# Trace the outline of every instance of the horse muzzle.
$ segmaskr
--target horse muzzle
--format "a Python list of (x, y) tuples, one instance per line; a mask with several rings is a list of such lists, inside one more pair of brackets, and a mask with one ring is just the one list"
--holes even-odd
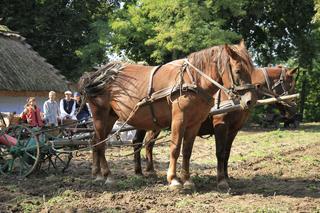
[(249, 109), (253, 108), (257, 100), (257, 97), (255, 92), (253, 91), (248, 91), (243, 95), (242, 95), (240, 99), (240, 103), (244, 108), (245, 109)]

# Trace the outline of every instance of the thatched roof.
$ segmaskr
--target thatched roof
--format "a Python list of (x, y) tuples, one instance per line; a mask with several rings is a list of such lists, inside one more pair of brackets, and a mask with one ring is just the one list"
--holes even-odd
[(1, 28), (0, 31), (0, 91), (21, 92), (35, 91), (42, 92), (54, 90), (58, 92), (62, 92), (68, 89), (69, 82), (51, 65), (47, 62), (24, 41), (26, 39), (13, 32)]

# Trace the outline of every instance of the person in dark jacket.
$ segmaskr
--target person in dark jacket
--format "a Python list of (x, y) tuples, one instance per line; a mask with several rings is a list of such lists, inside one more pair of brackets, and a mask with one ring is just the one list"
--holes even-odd
[(76, 103), (76, 117), (78, 121), (88, 120), (91, 116), (91, 113), (89, 107), (87, 103), (84, 103), (81, 109), (80, 108), (82, 103), (81, 96), (79, 92), (75, 92), (74, 95), (74, 99)]

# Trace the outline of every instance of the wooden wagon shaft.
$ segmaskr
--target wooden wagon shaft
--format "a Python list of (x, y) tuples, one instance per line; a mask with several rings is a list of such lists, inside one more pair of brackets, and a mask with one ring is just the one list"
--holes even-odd
[(70, 140), (64, 139), (66, 140), (58, 140), (48, 142), (51, 143), (55, 146), (53, 147), (65, 147), (70, 146), (85, 145), (87, 146), (91, 144), (91, 140)]
[[(68, 147), (82, 145), (88, 146), (91, 145), (91, 140), (68, 140), (70, 141), (64, 140), (58, 140), (56, 141), (50, 141), (50, 143), (53, 143), (54, 147), (58, 148), (59, 147)], [(108, 147), (123, 146), (128, 145), (132, 145), (132, 141), (128, 140), (129, 141), (108, 141), (107, 144)]]
[(257, 101), (256, 105), (262, 105), (271, 104), (284, 101), (284, 102), (290, 100), (295, 99), (299, 97), (299, 94), (291, 94), (293, 95), (288, 95), (280, 96), (275, 98), (271, 98), (259, 100)]
[[(93, 132), (95, 130), (92, 128), (65, 128), (65, 129), (79, 133), (89, 132)], [(128, 127), (124, 128), (123, 127), (120, 131), (119, 129), (119, 132), (123, 132), (132, 130), (136, 130), (136, 128), (132, 127)], [(111, 134), (116, 133), (114, 132), (118, 131), (118, 129), (114, 129), (109, 133)]]
[[(275, 98), (271, 98), (259, 100), (258, 99), (256, 105), (262, 105), (271, 104), (284, 101), (288, 101), (299, 97), (299, 94), (295, 94), (291, 95), (286, 95)], [(239, 110), (243, 110), (244, 108), (239, 104), (236, 105), (219, 109), (212, 108), (210, 111), (209, 115), (214, 115), (221, 114), (225, 113)]]

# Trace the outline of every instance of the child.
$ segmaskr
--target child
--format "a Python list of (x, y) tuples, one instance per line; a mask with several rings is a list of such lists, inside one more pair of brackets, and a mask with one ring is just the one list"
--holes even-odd
[(56, 96), (56, 94), (54, 91), (50, 91), (49, 94), (49, 100), (46, 101), (43, 106), (44, 112), (44, 118), (48, 126), (58, 126), (58, 119), (60, 115), (59, 105), (58, 104), (55, 100)]
[(27, 99), (27, 103), (24, 110), (21, 114), (21, 119), (27, 121), (28, 124), (33, 127), (42, 127), (44, 124), (41, 117), (40, 112), (40, 108), (36, 106), (36, 101), (35, 97), (31, 97)]

